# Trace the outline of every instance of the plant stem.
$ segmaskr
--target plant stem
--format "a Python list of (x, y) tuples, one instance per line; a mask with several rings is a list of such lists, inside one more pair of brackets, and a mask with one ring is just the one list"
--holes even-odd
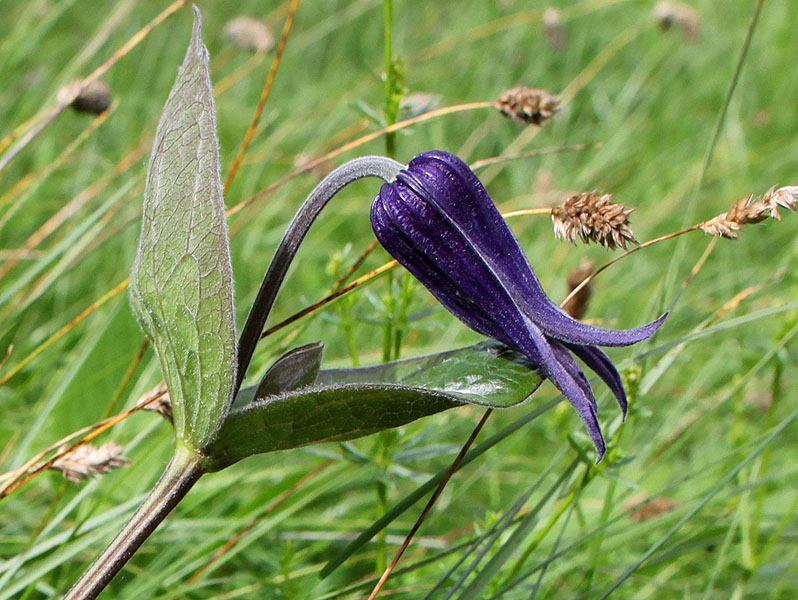
[(393, 273), (389, 272), (386, 278), (386, 292), (384, 298), (384, 313), (385, 323), (383, 327), (382, 362), (390, 362), (392, 355), (392, 345), (394, 327), (396, 316), (394, 285)]
[(149, 494), (126, 524), (91, 565), (72, 586), (62, 600), (90, 600), (96, 598), (133, 555), (141, 545), (189, 491), (204, 472), (200, 457), (184, 446), (178, 446), (174, 456)]
[[(384, 529), (377, 533), (376, 542), (376, 552), (375, 567), (377, 573), (381, 573), (386, 569), (387, 561), (387, 537), (386, 530)], [(387, 508), (387, 486), (384, 480), (379, 480), (376, 485), (377, 503), (377, 519), (381, 518), (385, 515)], [(387, 470), (383, 473), (383, 477), (387, 477)]]
[(396, 330), (394, 335), (392, 360), (399, 360), (401, 357), (401, 348), (404, 334), (407, 329), (408, 323), (408, 319), (407, 314), (414, 295), (414, 279), (409, 272), (405, 272), (402, 281), (398, 301), (398, 306), (396, 322)]
[(373, 156), (366, 156), (351, 160), (334, 170), (318, 184), (306, 199), (289, 225), (278, 247), (263, 279), (239, 339), (238, 350), (238, 367), (235, 391), (240, 387), (269, 313), (272, 307), (279, 289), (298, 249), (316, 218), (329, 201), (333, 197), (344, 187), (355, 180), (367, 177), (377, 177), (389, 182), (405, 166), (387, 157)]
[(666, 240), (674, 238), (698, 229), (701, 224), (697, 224), (687, 228), (661, 236), (645, 242), (626, 251), (622, 254), (609, 261), (596, 270), (587, 277), (575, 288), (570, 293), (559, 305), (563, 307), (578, 293), (600, 273), (623, 258), (642, 249)]
[[(385, 119), (387, 127), (395, 123), (397, 115), (393, 105), (393, 99), (395, 83), (394, 82), (394, 68), (392, 54), (392, 0), (384, 0), (385, 58)], [(387, 156), (395, 158), (395, 146), (396, 134), (393, 132), (387, 132), (385, 138)]]

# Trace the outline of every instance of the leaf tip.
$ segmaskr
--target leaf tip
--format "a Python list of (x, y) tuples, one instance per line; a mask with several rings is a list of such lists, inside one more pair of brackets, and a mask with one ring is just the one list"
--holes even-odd
[(194, 14), (193, 37), (198, 37), (201, 32), (202, 20), (201, 13), (199, 8), (196, 4), (192, 4)]
[(207, 52), (202, 41), (202, 18), (200, 8), (195, 4), (192, 5), (194, 15), (194, 19), (191, 40), (189, 46), (189, 52), (193, 51), (200, 55), (202, 55)]

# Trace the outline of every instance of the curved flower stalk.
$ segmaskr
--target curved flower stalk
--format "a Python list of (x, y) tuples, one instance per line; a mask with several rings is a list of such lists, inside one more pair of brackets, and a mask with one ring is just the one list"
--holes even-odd
[(386, 250), (420, 280), (442, 304), (469, 327), (523, 352), (572, 404), (585, 424), (601, 460), (606, 448), (597, 417), (596, 400), (585, 375), (570, 353), (575, 355), (604, 380), (616, 398), (625, 418), (628, 402), (619, 375), (609, 357), (596, 346), (627, 346), (648, 338), (660, 327), (667, 315), (639, 328), (623, 330), (609, 330), (585, 324), (573, 319), (548, 298), (514, 235), (477, 177), (462, 160), (444, 151), (427, 151), (415, 157), (393, 182), (384, 184), (372, 205), (371, 218), (375, 234)]

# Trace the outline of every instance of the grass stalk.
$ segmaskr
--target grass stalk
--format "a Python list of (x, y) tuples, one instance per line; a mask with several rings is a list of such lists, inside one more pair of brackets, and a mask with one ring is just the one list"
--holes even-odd
[[(392, 40), (393, 17), (392, 0), (383, 0), (384, 40), (384, 107), (385, 125), (390, 126), (396, 122), (398, 105), (395, 101), (396, 75), (393, 57)], [(397, 310), (397, 303), (392, 272), (388, 272), (386, 279), (385, 310), (385, 324), (383, 328), (383, 339), (382, 352), (383, 362), (389, 362), (392, 357), (393, 343)], [(380, 432), (376, 437), (376, 451), (382, 470), (381, 476), (376, 483), (376, 507), (377, 519), (383, 518), (387, 509), (387, 486), (388, 468), (390, 461), (387, 451), (388, 437), (385, 432)], [(387, 564), (387, 554), (386, 531), (382, 529), (375, 538), (376, 551), (375, 568), (377, 573), (385, 571)], [(392, 131), (385, 134), (385, 152), (388, 157), (394, 158), (396, 154), (396, 133)]]
[(252, 118), (241, 144), (231, 164), (224, 185), (224, 194), (228, 191), (237, 173), (254, 134), (269, 95), (278, 70), (300, 0), (292, 0), (286, 19), (281, 37), (264, 86)]
[[(394, 101), (394, 94), (396, 85), (392, 46), (392, 28), (393, 24), (392, 5), (392, 0), (384, 0), (383, 4), (384, 10), (384, 44), (385, 80), (384, 85), (385, 101), (384, 105), (386, 126), (393, 125), (396, 121), (398, 105)], [(386, 155), (394, 159), (396, 152), (396, 133), (392, 131), (385, 134), (385, 141)]]

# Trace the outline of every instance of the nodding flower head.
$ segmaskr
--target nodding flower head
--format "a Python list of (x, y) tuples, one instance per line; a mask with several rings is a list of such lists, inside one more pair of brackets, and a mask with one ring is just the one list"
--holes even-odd
[(524, 353), (570, 402), (586, 425), (600, 460), (606, 448), (597, 417), (596, 400), (587, 379), (571, 353), (575, 355), (606, 383), (616, 398), (625, 418), (627, 407), (626, 397), (619, 374), (607, 355), (596, 346), (626, 346), (648, 338), (660, 327), (667, 315), (639, 328), (620, 330), (609, 330), (585, 324), (571, 318), (547, 297), (519, 243), (477, 177), (462, 160), (444, 151), (427, 151), (417, 156), (389, 183), (384, 184), (372, 205), (371, 220), (376, 236), (385, 249), (423, 283), (442, 304), (469, 327)]

